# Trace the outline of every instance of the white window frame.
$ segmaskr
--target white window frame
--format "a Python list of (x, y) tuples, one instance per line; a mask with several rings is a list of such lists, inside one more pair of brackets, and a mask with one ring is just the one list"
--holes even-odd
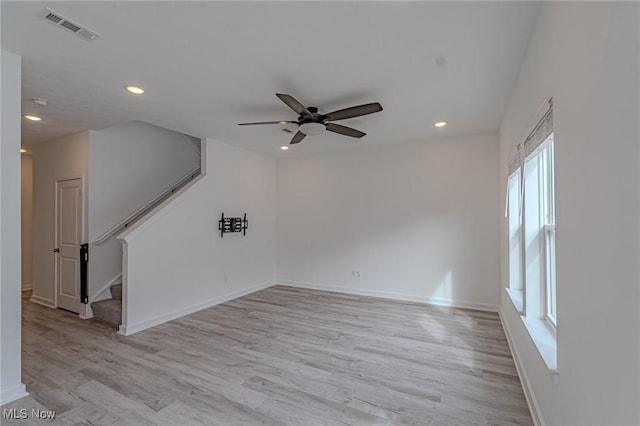
[(555, 235), (555, 225), (544, 225), (545, 245), (545, 318), (555, 330), (557, 327), (557, 295), (556, 278)]
[[(553, 140), (553, 132), (537, 148), (526, 157), (525, 162), (524, 195), (523, 202), (524, 256), (527, 267), (524, 271), (524, 295), (525, 302), (524, 311), (527, 318), (544, 320), (554, 334), (557, 327), (555, 265), (555, 230)], [(531, 267), (533, 259), (536, 265)]]
[(508, 203), (507, 207), (509, 220), (508, 231), (509, 245), (508, 243), (509, 257), (509, 289), (516, 292), (523, 293), (523, 272), (522, 243), (522, 195), (521, 168), (519, 168), (509, 176), (507, 189), (508, 193)]
[[(557, 330), (558, 324), (557, 309), (556, 260), (555, 186), (554, 142), (552, 102), (549, 99), (549, 107), (523, 144), (518, 144), (515, 148), (515, 154), (510, 160), (508, 167), (507, 193), (508, 239), (509, 282), (506, 291), (515, 309), (519, 312), (523, 324), (551, 374), (557, 376)], [(519, 266), (517, 255), (513, 253), (515, 229), (518, 222), (519, 226), (521, 256)], [(520, 176), (519, 200), (512, 200), (515, 192), (513, 185), (516, 176)], [(513, 267), (520, 267), (522, 287), (518, 290), (517, 274)], [(512, 217), (518, 211), (518, 217)]]
[(545, 258), (544, 267), (544, 318), (554, 330), (557, 328), (557, 296), (556, 279), (555, 234), (556, 229), (555, 222), (555, 176), (553, 133), (552, 133), (540, 147), (541, 175), (541, 217), (543, 221), (542, 228), (543, 232), (544, 254)]

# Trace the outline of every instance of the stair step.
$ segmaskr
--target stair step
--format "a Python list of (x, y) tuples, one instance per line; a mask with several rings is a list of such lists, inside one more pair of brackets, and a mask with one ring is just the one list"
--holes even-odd
[(110, 291), (112, 296), (112, 298), (120, 300), (122, 300), (122, 285), (121, 283), (119, 284), (113, 285), (110, 287)]
[(91, 307), (93, 311), (94, 317), (113, 323), (117, 324), (121, 324), (122, 310), (122, 301), (118, 299), (107, 299), (100, 301), (91, 303)]

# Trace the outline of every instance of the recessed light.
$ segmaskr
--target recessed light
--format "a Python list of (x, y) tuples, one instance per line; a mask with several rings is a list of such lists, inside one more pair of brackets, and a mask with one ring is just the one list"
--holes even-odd
[(447, 123), (446, 121), (439, 121), (434, 123), (434, 126), (440, 128), (444, 127), (448, 124)]
[(31, 100), (36, 104), (42, 106), (46, 106), (48, 105), (48, 101), (46, 99), (40, 98), (35, 98)]
[(24, 118), (33, 121), (41, 121), (42, 119), (43, 118), (33, 115), (24, 115)]
[(21, 154), (22, 153), (26, 153), (28, 151), (25, 149), (20, 149)]
[(144, 89), (141, 88), (136, 86), (126, 86), (125, 89), (131, 93), (139, 95), (139, 94), (143, 94), (145, 92)]
[(281, 146), (280, 148), (281, 150), (285, 150), (285, 151), (289, 149), (289, 147), (285, 145), (286, 146)]
[(279, 124), (286, 124), (289, 122), (285, 121), (280, 121)]

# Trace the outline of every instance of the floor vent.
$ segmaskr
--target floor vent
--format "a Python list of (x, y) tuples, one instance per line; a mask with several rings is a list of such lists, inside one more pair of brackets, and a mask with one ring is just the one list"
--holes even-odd
[(99, 34), (57, 13), (46, 7), (38, 16), (48, 22), (61, 28), (68, 30), (84, 40), (93, 41), (100, 37)]

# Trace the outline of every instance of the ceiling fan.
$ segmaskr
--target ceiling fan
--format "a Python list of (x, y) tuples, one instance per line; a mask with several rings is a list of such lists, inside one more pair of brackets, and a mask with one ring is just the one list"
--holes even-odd
[(358, 130), (338, 124), (332, 122), (336, 121), (361, 116), (381, 111), (383, 109), (380, 103), (372, 103), (355, 106), (331, 112), (327, 114), (319, 114), (317, 107), (306, 107), (290, 95), (284, 94), (277, 94), (275, 95), (300, 116), (296, 121), (275, 121), (261, 122), (241, 123), (237, 124), (242, 126), (251, 125), (276, 124), (297, 124), (299, 129), (292, 139), (290, 144), (295, 144), (299, 143), (307, 136), (312, 136), (322, 134), (325, 130), (356, 138), (361, 138), (367, 134)]

